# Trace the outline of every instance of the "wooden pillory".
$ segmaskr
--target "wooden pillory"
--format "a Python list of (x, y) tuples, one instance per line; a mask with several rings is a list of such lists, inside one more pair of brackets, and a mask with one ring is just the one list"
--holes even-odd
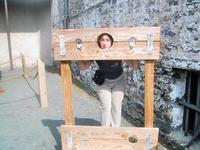
[[(68, 150), (114, 150), (118, 149), (122, 150), (141, 149), (157, 149), (159, 128), (153, 128), (153, 116), (154, 112), (153, 108), (154, 90), (154, 60), (159, 59), (160, 43), (160, 27), (124, 27), (122, 28), (108, 28), (86, 29), (76, 29), (54, 30), (52, 34), (53, 40), (52, 39), (55, 58), (55, 60), (61, 62), (61, 75), (63, 87), (64, 99), (64, 107), (65, 125), (61, 125), (61, 130), (62, 150)], [(72, 81), (70, 65), (70, 60), (145, 60), (145, 95), (144, 99), (145, 105), (144, 116), (146, 128), (130, 127), (113, 128), (92, 126), (74, 126), (73, 106), (72, 99)], [(111, 48), (105, 50), (98, 47), (96, 40), (101, 33), (109, 33), (114, 38), (114, 42)]]

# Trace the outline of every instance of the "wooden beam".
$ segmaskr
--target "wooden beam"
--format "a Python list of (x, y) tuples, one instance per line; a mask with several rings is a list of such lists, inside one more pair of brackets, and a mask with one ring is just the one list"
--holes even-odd
[[(80, 60), (117, 60), (121, 59), (126, 60), (154, 60), (159, 59), (160, 43), (160, 27), (123, 27), (121, 28), (106, 28), (84, 29), (73, 29), (57, 30), (53, 30), (52, 35), (53, 36), (52, 43), (54, 51), (55, 60), (59, 61)], [(111, 48), (104, 50), (100, 49), (97, 43), (97, 39), (100, 34), (105, 32), (110, 34), (114, 38), (114, 42)], [(148, 43), (147, 36), (150, 32), (153, 36), (153, 50), (150, 55), (147, 51), (147, 47)], [(128, 40), (133, 36), (137, 39), (133, 50), (129, 48), (129, 44)], [(81, 51), (77, 49), (75, 39), (81, 39), (82, 43)], [(62, 45), (62, 51), (65, 47), (66, 53), (64, 56), (60, 54), (60, 45)], [(60, 35), (63, 38), (59, 39)]]
[(82, 150), (120, 150), (130, 150), (137, 149), (135, 150), (144, 149), (156, 149), (158, 144), (158, 133), (159, 129), (157, 128), (150, 128), (128, 127), (124, 127), (116, 128), (92, 126), (76, 126), (62, 125), (61, 128), (61, 132), (62, 150), (69, 150), (73, 149)]
[(72, 97), (72, 78), (71, 73), (70, 62), (61, 62), (61, 74), (62, 82), (64, 97), (64, 112), (65, 124), (71, 125), (74, 124), (73, 110)]
[(48, 107), (47, 91), (46, 84), (46, 80), (45, 67), (44, 63), (39, 59), (38, 60), (38, 70), (39, 82), (40, 96), (40, 100), (41, 106), (42, 108), (47, 107)]
[(148, 61), (145, 61), (145, 103), (144, 101), (145, 105), (145, 109), (144, 111), (145, 115), (144, 119), (145, 117), (145, 127), (153, 127), (153, 118), (154, 110), (153, 106), (154, 98), (154, 61), (150, 60), (146, 60)]
[(147, 42), (137, 42), (134, 50), (130, 50), (128, 42), (114, 42), (113, 46), (111, 48), (104, 50), (99, 48), (97, 44), (93, 42), (94, 43), (90, 42), (91, 43), (83, 43), (82, 46), (81, 50), (78, 50), (75, 43), (65, 43), (66, 52), (66, 56), (61, 56), (60, 53), (60, 48), (58, 44), (54, 44), (54, 52), (55, 60), (63, 61), (64, 60), (117, 60), (121, 59), (126, 60), (136, 60), (140, 59), (145, 60), (154, 60), (158, 59), (160, 54), (159, 53), (160, 47), (159, 49), (160, 43), (158, 42), (154, 42), (154, 49), (152, 53), (153, 54), (148, 54), (147, 49)]
[(64, 35), (66, 43), (67, 42), (74, 42), (75, 40), (75, 39), (79, 38), (84, 42), (96, 42), (96, 40), (100, 34), (105, 33), (109, 33), (114, 39), (114, 41), (127, 41), (130, 37), (134, 35), (137, 39), (139, 41), (144, 41), (146, 40), (146, 36), (148, 33), (152, 33), (155, 41), (160, 41), (160, 27), (121, 27), (117, 28), (96, 28), (90, 29), (92, 28), (78, 29), (62, 29), (53, 30), (52, 35), (52, 40), (53, 44), (59, 42), (59, 35)]

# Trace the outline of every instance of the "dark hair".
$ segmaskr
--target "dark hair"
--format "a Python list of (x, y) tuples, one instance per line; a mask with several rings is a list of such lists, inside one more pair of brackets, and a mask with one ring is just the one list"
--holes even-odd
[(103, 36), (107, 35), (105, 36), (109, 36), (108, 37), (111, 41), (111, 47), (113, 44), (114, 40), (112, 36), (110, 34), (106, 33), (103, 33), (99, 35), (97, 39), (97, 43), (100, 48), (101, 48), (100, 44), (100, 40)]

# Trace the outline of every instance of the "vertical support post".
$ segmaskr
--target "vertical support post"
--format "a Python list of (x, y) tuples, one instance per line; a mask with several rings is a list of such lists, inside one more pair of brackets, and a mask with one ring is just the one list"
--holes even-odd
[(7, 4), (7, 0), (4, 0), (5, 10), (6, 24), (7, 32), (8, 46), (9, 51), (9, 55), (10, 69), (13, 70), (13, 66), (12, 53), (11, 44), (10, 33), (9, 20), (8, 9)]
[(154, 111), (153, 107), (154, 93), (154, 61), (152, 60), (146, 60), (145, 63), (145, 111), (144, 109), (145, 117), (145, 127), (153, 127), (153, 117)]
[(72, 79), (71, 72), (70, 63), (69, 61), (67, 62), (61, 62), (61, 76), (63, 89), (64, 97), (64, 110), (65, 124), (72, 125), (74, 124), (73, 110), (72, 97)]
[(24, 55), (22, 53), (20, 54), (21, 58), (22, 68), (24, 78), (25, 77), (27, 77), (26, 67), (26, 63)]
[(46, 84), (46, 80), (45, 67), (43, 62), (39, 59), (38, 60), (38, 72), (39, 80), (40, 96), (40, 100), (41, 106), (42, 108), (47, 107), (48, 107), (47, 92)]

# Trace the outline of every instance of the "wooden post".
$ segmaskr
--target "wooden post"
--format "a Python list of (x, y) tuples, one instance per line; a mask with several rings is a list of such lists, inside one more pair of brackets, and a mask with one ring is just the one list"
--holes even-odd
[(153, 127), (153, 117), (154, 111), (153, 107), (154, 95), (154, 61), (152, 60), (146, 60), (145, 63), (145, 103), (144, 101), (145, 105), (145, 111), (144, 109), (145, 117), (145, 127)]
[(20, 57), (21, 55), (21, 60), (22, 66), (23, 76), (27, 78), (26, 65), (25, 58), (23, 54), (21, 52)]
[(61, 74), (62, 82), (64, 97), (64, 110), (65, 124), (72, 125), (74, 124), (73, 110), (72, 97), (72, 80), (71, 73), (70, 62), (68, 61), (66, 62), (61, 62)]
[(48, 106), (47, 93), (46, 84), (46, 80), (45, 67), (43, 62), (39, 59), (38, 60), (38, 71), (39, 81), (40, 95), (40, 99), (41, 107), (44, 108), (42, 107), (46, 107)]

